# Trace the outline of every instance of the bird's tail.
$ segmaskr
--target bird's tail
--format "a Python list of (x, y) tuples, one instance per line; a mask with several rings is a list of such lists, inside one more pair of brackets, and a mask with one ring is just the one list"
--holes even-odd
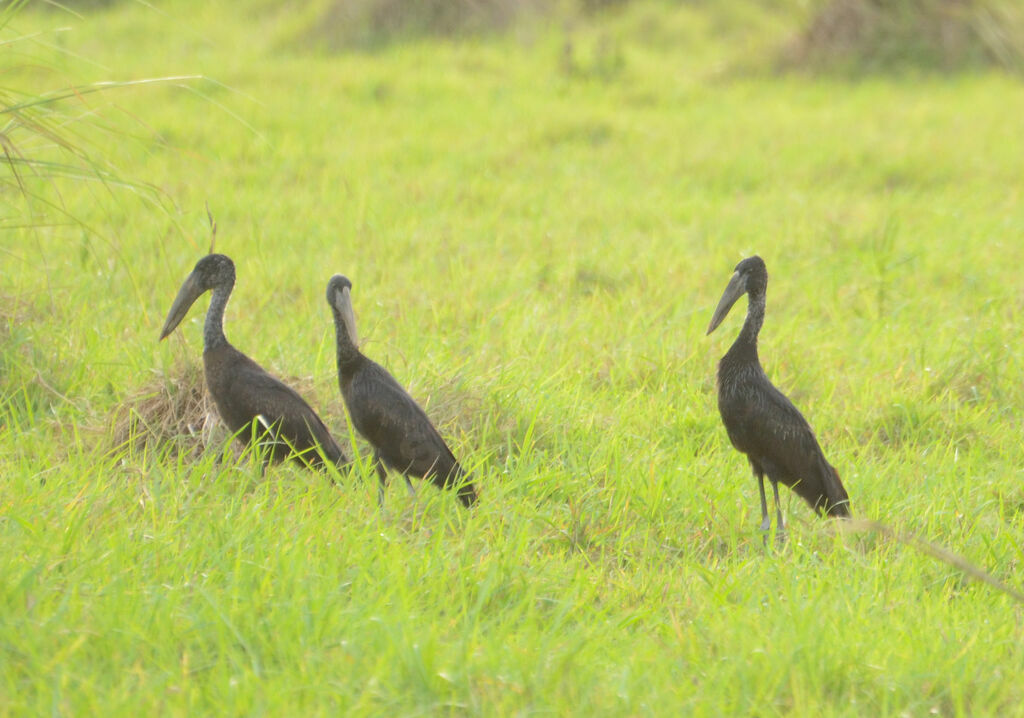
[(467, 508), (472, 507), (478, 500), (478, 496), (475, 488), (472, 482), (472, 474), (464, 470), (460, 465), (456, 464), (455, 470), (450, 475), (446, 484), (449, 488), (454, 487), (457, 491), (457, 495), (462, 504)]
[(851, 517), (850, 504), (848, 495), (836, 470), (823, 456), (819, 456), (815, 463), (806, 468), (803, 477), (790, 487), (806, 501), (820, 516), (822, 512), (831, 517)]
[(824, 498), (820, 506), (829, 517), (851, 517), (849, 497), (837, 471), (828, 461), (822, 458), (821, 475)]
[(478, 495), (474, 487), (469, 482), (459, 487), (458, 492), (458, 498), (466, 508), (470, 508), (476, 504), (478, 500)]

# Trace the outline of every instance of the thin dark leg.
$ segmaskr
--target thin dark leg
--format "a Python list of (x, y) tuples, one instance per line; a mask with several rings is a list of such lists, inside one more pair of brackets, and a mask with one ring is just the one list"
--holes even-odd
[(378, 452), (374, 451), (374, 457), (375, 467), (379, 478), (378, 495), (378, 501), (379, 507), (383, 508), (384, 504), (384, 496), (387, 480), (387, 470)]
[(403, 474), (407, 488), (411, 498), (416, 498), (416, 491), (410, 479), (408, 474)]
[(416, 500), (417, 495), (408, 473), (403, 473), (403, 477), (405, 480), (413, 508), (412, 513), (412, 518), (415, 523), (418, 519), (418, 508)]
[(776, 511), (777, 513), (777, 534), (780, 536), (784, 536), (785, 532), (785, 528), (782, 515), (779, 495), (778, 484), (776, 481), (772, 481)]
[(251, 443), (254, 448), (254, 452), (261, 465), (260, 476), (264, 478), (267, 470), (274, 458), (276, 446), (278, 442), (273, 427), (262, 414), (257, 414), (252, 425), (252, 438)]
[[(759, 482), (759, 486), (762, 516), (762, 521), (760, 527), (761, 531), (766, 532), (770, 530), (770, 519), (767, 506), (766, 494), (764, 486), (764, 479), (763, 474), (759, 472), (755, 472)], [(776, 490), (776, 497), (777, 495), (777, 488)]]
[(253, 448), (253, 452), (260, 466), (260, 477), (264, 479), (269, 466), (273, 463), (274, 457), (274, 447), (275, 443), (272, 438), (258, 438), (255, 443)]

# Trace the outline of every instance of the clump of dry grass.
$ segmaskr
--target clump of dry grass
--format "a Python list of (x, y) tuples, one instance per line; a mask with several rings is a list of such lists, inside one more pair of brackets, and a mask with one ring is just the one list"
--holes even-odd
[[(158, 372), (152, 381), (132, 392), (113, 412), (112, 448), (131, 453), (168, 451), (171, 455), (196, 458), (212, 447), (219, 450), (229, 438), (227, 427), (221, 421), (216, 406), (207, 390), (202, 365), (191, 363), (165, 374)], [(311, 403), (348, 456), (352, 456), (341, 411), (341, 400), (323, 405), (333, 411), (321, 411), (313, 399), (316, 394), (314, 382), (310, 378), (284, 377), (283, 381)], [(231, 450), (240, 456), (242, 447), (231, 441)]]
[(1016, 4), (1002, 0), (828, 0), (813, 14), (807, 26), (783, 52), (782, 65), (790, 69), (864, 71), (885, 70), (897, 67), (913, 67), (951, 71), (967, 67), (994, 66), (1017, 70), (1024, 69), (1024, 13)]
[(197, 364), (189, 364), (169, 374), (158, 373), (154, 380), (130, 394), (115, 411), (113, 423), (113, 443), (115, 448), (134, 452), (169, 449), (172, 453), (198, 457), (211, 444), (224, 442), (227, 432), (220, 420), (213, 402), (206, 389), (202, 367)]
[(311, 17), (311, 21), (296, 40), (304, 46), (312, 45), (331, 51), (355, 48), (369, 49), (424, 37), (440, 37), (447, 38), (483, 35), (507, 30), (522, 16), (536, 11), (542, 5), (534, 0), (327, 0)]

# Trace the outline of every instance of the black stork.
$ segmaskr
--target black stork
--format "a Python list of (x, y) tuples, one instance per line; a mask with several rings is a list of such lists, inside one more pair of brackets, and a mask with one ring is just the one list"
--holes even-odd
[(768, 274), (763, 260), (755, 255), (738, 263), (708, 326), (707, 335), (716, 329), (742, 294), (748, 294), (747, 316), (739, 335), (719, 364), (717, 377), (719, 410), (733, 447), (746, 455), (759, 484), (762, 514), (761, 531), (769, 531), (770, 525), (763, 476), (768, 475), (774, 492), (778, 531), (784, 530), (778, 490), (779, 481), (788, 486), (809, 503), (818, 515), (823, 511), (831, 517), (850, 517), (849, 497), (836, 470), (825, 458), (812, 429), (798, 409), (769, 381), (760, 364), (757, 349), (757, 339), (764, 320)]
[(327, 289), (327, 301), (333, 313), (336, 332), (337, 360), (340, 389), (355, 428), (373, 447), (376, 468), (380, 482), (379, 499), (382, 503), (388, 468), (401, 472), (409, 488), (413, 492), (410, 476), (428, 479), (440, 488), (455, 489), (462, 504), (470, 508), (478, 499), (468, 474), (460, 465), (424, 411), (384, 367), (364, 356), (359, 349), (355, 318), (351, 301), (351, 281), (344, 276), (336, 275), (330, 279)]
[(222, 254), (210, 254), (200, 259), (182, 285), (171, 307), (160, 336), (161, 340), (168, 336), (183, 319), (194, 302), (206, 291), (213, 290), (205, 320), (203, 360), (207, 386), (222, 419), (242, 443), (256, 442), (267, 451), (266, 460), (275, 462), (290, 458), (317, 469), (323, 468), (325, 460), (338, 466), (347, 463), (341, 449), (320, 418), (301, 396), (228, 342), (223, 329), (224, 311), (235, 282), (235, 266), (230, 258)]

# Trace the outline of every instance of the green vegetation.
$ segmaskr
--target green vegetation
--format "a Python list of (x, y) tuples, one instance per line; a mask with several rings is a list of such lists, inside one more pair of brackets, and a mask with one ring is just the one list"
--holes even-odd
[[(71, 97), (62, 111), (103, 122), (75, 128), (119, 175), (156, 188), (160, 195), (55, 178), (62, 209), (87, 223), (3, 230), (0, 340), (0, 715), (116, 715), (1016, 715), (1024, 701), (1024, 608), (1011, 597), (881, 533), (845, 531), (785, 495), (791, 537), (783, 548), (762, 547), (756, 486), (742, 457), (729, 446), (714, 403), (714, 369), (741, 321), (732, 315), (711, 338), (703, 332), (734, 263), (752, 252), (764, 256), (771, 276), (761, 360), (808, 417), (850, 492), (855, 513), (947, 547), (1019, 589), (1024, 551), (1024, 362), (1022, 90), (1018, 80), (996, 73), (848, 81), (751, 73), (791, 35), (799, 16), (778, 3), (640, 3), (585, 17), (568, 26), (529, 25), (507, 36), (457, 42), (426, 40), (359, 54), (304, 52), (291, 6), (187, 2), (163, 11), (128, 2), (78, 18), (22, 12), (17, 32), (44, 32), (30, 62), (10, 65), (2, 84), (23, 89), (183, 75), (209, 78)], [(333, 329), (323, 290), (334, 271), (349, 275), (366, 353), (385, 364), (425, 405), (483, 488), (474, 512), (425, 485), (414, 502), (394, 479), (382, 512), (368, 465), (330, 482), (286, 465), (265, 474), (218, 443), (205, 451), (160, 406), (193, 407), (201, 350), (197, 311), (162, 345), (156, 336), (178, 285), (209, 246), (206, 202), (219, 223), (217, 246), (239, 265), (226, 333), (239, 348), (299, 386), (340, 438), (352, 441), (334, 377)], [(155, 433), (123, 444), (125, 425)], [(179, 435), (157, 442), (162, 421)]]

